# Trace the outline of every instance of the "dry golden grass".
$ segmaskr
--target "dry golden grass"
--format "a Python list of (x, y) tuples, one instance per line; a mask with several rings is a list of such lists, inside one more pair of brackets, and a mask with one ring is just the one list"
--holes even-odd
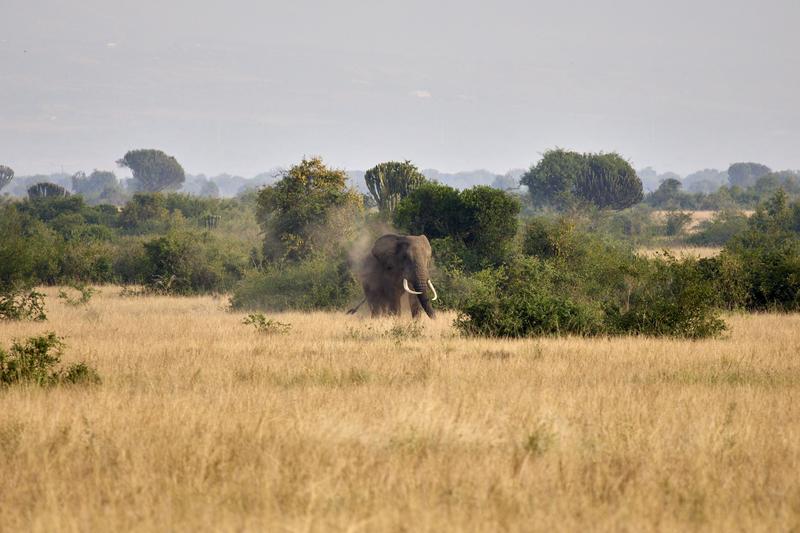
[[(691, 219), (684, 229), (689, 233), (696, 231), (701, 223), (712, 219), (716, 212), (712, 210), (683, 210), (681, 211), (691, 215)], [(667, 215), (672, 211), (664, 210), (656, 210), (652, 212), (652, 219), (659, 223), (665, 223)]]
[(689, 257), (700, 258), (707, 258), (717, 256), (723, 248), (719, 247), (685, 246), (676, 246), (668, 244), (661, 248), (647, 247), (643, 247), (637, 250), (638, 253), (647, 257), (655, 257), (667, 250), (671, 254), (678, 258), (685, 258)]
[(52, 330), (68, 337), (65, 361), (88, 359), (105, 379), (101, 387), (44, 389), (13, 387), (0, 392), (0, 527), (1, 531), (242, 530), (296, 531), (687, 530), (789, 531), (800, 527), (800, 318), (795, 315), (731, 316), (729, 338), (702, 342), (627, 338), (590, 340), (573, 338), (515, 341), (469, 340), (455, 337), (448, 316), (419, 322), (423, 333), (417, 338), (408, 322), (347, 317), (342, 314), (283, 314), (275, 317), (294, 326), (287, 335), (264, 336), (241, 324), (243, 315), (223, 311), (224, 300), (210, 298), (118, 298), (118, 289), (107, 287), (84, 309), (64, 308), (48, 289), (49, 322), (0, 324), (0, 342)]
[[(691, 215), (691, 219), (684, 229), (688, 233), (692, 233), (698, 230), (701, 223), (706, 221), (710, 221), (718, 211), (710, 210), (679, 210)], [(653, 220), (660, 223), (664, 223), (666, 219), (667, 214), (671, 212), (667, 210), (655, 210), (652, 214)], [(742, 210), (741, 212), (748, 217), (752, 215), (755, 211), (751, 210)]]

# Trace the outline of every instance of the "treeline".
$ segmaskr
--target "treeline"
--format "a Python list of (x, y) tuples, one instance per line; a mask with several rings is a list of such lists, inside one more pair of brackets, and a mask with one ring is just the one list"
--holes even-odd
[(465, 333), (496, 336), (645, 334), (699, 337), (718, 335), (724, 328), (720, 310), (797, 310), (800, 300), (800, 204), (779, 188), (752, 216), (714, 220), (708, 224), (725, 225), (727, 245), (718, 257), (702, 260), (638, 256), (636, 246), (656, 233), (669, 234), (681, 220), (654, 223), (648, 206), (641, 204), (642, 186), (629, 164), (617, 154), (577, 154), (554, 150), (522, 177), (531, 194), (527, 196), (481, 185), (461, 190), (428, 180), (410, 161), (381, 163), (365, 173), (366, 196), (349, 186), (346, 172), (328, 167), (320, 158), (306, 159), (284, 171), (275, 183), (238, 198), (222, 200), (155, 190), (180, 173), (169, 160), (163, 174), (151, 159), (138, 174), (146, 191), (135, 193), (123, 206), (89, 205), (81, 195), (62, 194), (56, 189), (31, 192), (27, 199), (0, 203), (0, 293), (9, 294), (37, 284), (112, 283), (142, 286), (128, 294), (147, 292), (164, 294), (231, 293), (234, 308), (287, 309), (342, 309), (360, 299), (360, 289), (352, 276), (353, 262), (359, 260), (376, 237), (390, 230), (428, 236), (433, 246), (441, 306), (458, 311), (458, 325)]
[[(711, 210), (728, 209), (752, 209), (780, 188), (792, 197), (800, 195), (800, 171), (790, 170), (774, 171), (765, 165), (749, 162), (733, 163), (727, 170), (705, 169), (683, 178), (671, 172), (660, 174), (649, 167), (636, 172), (625, 159), (615, 153), (585, 154), (559, 149), (546, 151), (539, 163), (526, 170), (514, 169), (502, 176), (483, 170), (447, 174), (431, 169), (419, 172), (424, 178), (462, 190), (477, 185), (486, 185), (520, 195), (524, 209), (528, 212), (545, 207), (561, 210), (574, 208), (582, 202), (602, 208), (622, 208), (642, 202), (658, 209)], [(187, 175), (174, 158), (158, 150), (132, 150), (117, 162), (119, 166), (132, 169), (133, 178), (121, 181), (111, 170), (95, 170), (90, 173), (61, 174), (15, 178), (12, 168), (0, 165), (0, 187), (15, 196), (28, 196), (38, 188), (46, 187), (58, 194), (81, 194), (89, 205), (105, 204), (122, 205), (137, 192), (177, 191), (208, 198), (233, 197), (276, 183), (284, 172), (278, 169), (263, 173), (250, 179), (225, 174), (213, 177)], [(347, 171), (349, 183), (366, 197), (369, 206), (369, 192), (364, 171)]]

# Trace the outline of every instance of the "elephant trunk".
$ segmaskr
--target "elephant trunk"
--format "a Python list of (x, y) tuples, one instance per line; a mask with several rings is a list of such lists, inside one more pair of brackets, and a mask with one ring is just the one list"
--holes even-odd
[(415, 272), (413, 283), (415, 291), (421, 294), (416, 295), (420, 304), (430, 318), (435, 318), (435, 313), (428, 295), (428, 287), (430, 278), (429, 278), (427, 270), (423, 268), (417, 268)]

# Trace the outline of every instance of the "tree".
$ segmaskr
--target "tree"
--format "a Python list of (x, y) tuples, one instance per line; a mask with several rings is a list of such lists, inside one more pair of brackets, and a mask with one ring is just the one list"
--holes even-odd
[(392, 161), (381, 163), (367, 171), (364, 178), (369, 191), (376, 203), (380, 212), (386, 216), (391, 216), (399, 202), (414, 190), (424, 183), (426, 179), (414, 164), (407, 160), (403, 162)]
[(220, 194), (219, 188), (215, 182), (210, 180), (206, 180), (200, 187), (198, 194), (198, 196), (210, 198), (218, 198)]
[(528, 186), (532, 201), (536, 207), (550, 206), (560, 209), (573, 208), (582, 203), (591, 203), (601, 208), (624, 209), (642, 200), (642, 183), (631, 165), (616, 153), (604, 154), (583, 154), (557, 149), (546, 152), (539, 163), (522, 176), (521, 183)]
[(511, 243), (517, 233), (518, 217), (521, 207), (519, 201), (506, 192), (486, 186), (477, 186), (461, 192), (460, 197), (467, 213), (468, 224), (464, 236), (464, 242), (468, 249), (472, 251), (476, 259), (475, 264), (499, 264), (506, 258), (509, 252)]
[(718, 191), (720, 188), (729, 183), (729, 178), (726, 171), (720, 171), (716, 169), (704, 169), (688, 175), (682, 182), (685, 188), (688, 192), (709, 194)]
[(461, 239), (464, 233), (463, 229), (466, 224), (466, 213), (458, 191), (449, 186), (434, 182), (430, 182), (422, 185), (401, 201), (394, 213), (393, 221), (396, 226), (416, 235), (425, 234), (430, 239), (444, 238), (450, 236)]
[(519, 176), (513, 174), (510, 172), (504, 175), (496, 175), (491, 184), (491, 187), (506, 191), (518, 191), (520, 188)]
[(185, 174), (184, 170), (174, 157), (170, 156), (159, 150), (149, 149), (141, 149), (127, 152), (123, 158), (117, 161), (118, 166), (130, 168), (139, 191), (144, 192), (160, 192), (167, 189), (178, 189), (185, 180)]
[(47, 182), (41, 182), (33, 185), (27, 189), (27, 194), (30, 199), (60, 197), (65, 197), (71, 195), (65, 188), (53, 183)]
[(124, 229), (131, 230), (135, 230), (163, 223), (168, 218), (168, 212), (165, 206), (165, 202), (164, 197), (160, 194), (152, 194), (136, 193), (124, 206), (120, 215), (119, 223)]
[(541, 160), (521, 177), (520, 183), (528, 187), (533, 204), (537, 207), (551, 206), (561, 209), (567, 208), (574, 203), (572, 188), (577, 178), (585, 172), (586, 160), (581, 154), (560, 149), (546, 151)]
[(84, 197), (88, 203), (93, 204), (104, 202), (116, 203), (120, 201), (122, 196), (122, 190), (119, 181), (114, 173), (110, 171), (105, 171), (95, 170), (88, 176), (83, 172), (78, 172), (72, 176), (72, 188), (75, 193)]
[(507, 193), (487, 186), (478, 186), (460, 192), (451, 187), (436, 183), (425, 183), (400, 202), (395, 212), (394, 224), (412, 234), (425, 234), (430, 240), (447, 239), (456, 246), (454, 251), (469, 268), (476, 270), (485, 266), (499, 264), (506, 256), (517, 229), (517, 216), (521, 208), (518, 200)]
[(759, 178), (771, 172), (770, 168), (762, 164), (750, 162), (741, 162), (730, 165), (728, 172), (729, 181), (732, 186), (739, 186), (743, 188), (752, 187)]
[(682, 182), (674, 178), (670, 178), (665, 180), (659, 185), (658, 189), (649, 195), (647, 203), (655, 207), (676, 208), (680, 206), (680, 197), (684, 194), (681, 190), (682, 186)]
[(575, 196), (581, 199), (592, 203), (601, 209), (606, 208), (621, 210), (640, 202), (643, 196), (642, 183), (632, 166), (615, 152), (608, 154), (594, 154), (584, 155), (586, 166), (583, 173), (579, 175), (575, 181), (574, 190)]
[(299, 261), (332, 244), (345, 241), (353, 231), (356, 217), (363, 212), (363, 201), (360, 194), (347, 186), (348, 177), (345, 171), (328, 168), (319, 157), (313, 157), (291, 167), (278, 182), (259, 191), (257, 198), (257, 219), (264, 233), (264, 256), (271, 260)]
[(9, 167), (0, 164), (0, 190), (10, 183), (14, 176), (14, 171)]

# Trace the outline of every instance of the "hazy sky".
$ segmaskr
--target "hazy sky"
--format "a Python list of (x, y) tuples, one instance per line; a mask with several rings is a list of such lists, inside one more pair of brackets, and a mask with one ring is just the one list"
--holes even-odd
[(156, 147), (176, 156), (188, 173), (235, 173), (247, 176), (317, 154), (339, 168), (362, 169), (388, 159), (410, 159), (421, 167), (449, 171), (484, 168), (499, 172), (532, 164), (544, 150), (557, 146), (585, 151), (618, 151), (639, 168), (648, 165), (684, 173), (704, 167), (724, 168), (733, 161), (756, 160), (777, 168), (800, 168), (800, 2), (796, 0), (723, 0), (394, 1), (144, 0), (0, 0), (0, 160), (21, 174), (110, 168), (130, 148)]

